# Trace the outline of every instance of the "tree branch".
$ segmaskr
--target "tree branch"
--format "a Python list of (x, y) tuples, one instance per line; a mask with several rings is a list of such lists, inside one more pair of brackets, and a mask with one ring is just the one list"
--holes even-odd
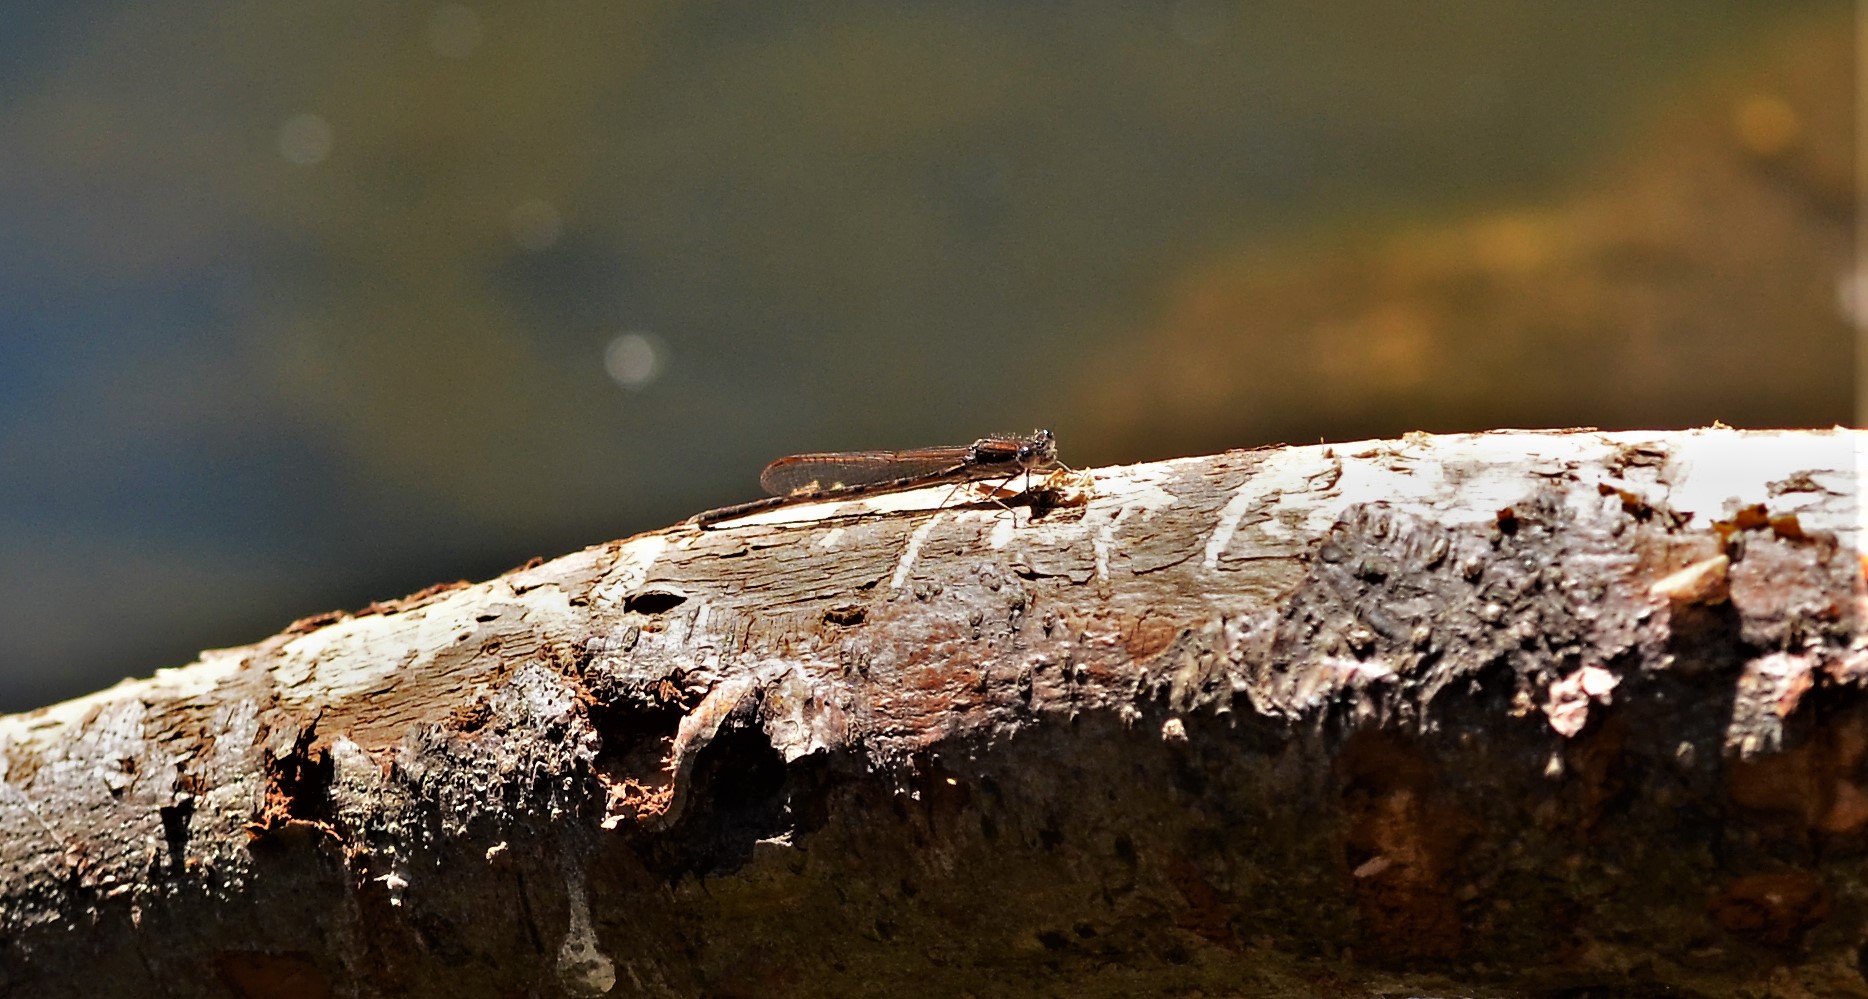
[(1253, 993), (1482, 989), (1497, 995), (1630, 982), (1720, 996), (1784, 987), (1859, 995), (1867, 893), (1856, 856), (1868, 818), (1857, 431), (1742, 432), (1720, 429), (1675, 433), (1515, 432), (1250, 451), (1049, 477), (1002, 508), (935, 489), (765, 511), (706, 530), (684, 525), (350, 613), (305, 620), (268, 640), (0, 723), (0, 966), (10, 995), (753, 995)]

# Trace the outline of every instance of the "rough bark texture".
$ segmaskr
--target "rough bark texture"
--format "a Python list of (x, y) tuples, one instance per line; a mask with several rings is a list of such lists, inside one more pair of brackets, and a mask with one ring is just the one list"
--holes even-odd
[(1517, 432), (1260, 450), (1051, 477), (1004, 508), (948, 503), (948, 488), (774, 511), (707, 531), (681, 526), (359, 611), (304, 620), (270, 640), (0, 723), (0, 971), (8, 995), (373, 996), (1309, 995), (1442, 994), (1866, 995), (1868, 723), (1855, 433), (1711, 430), (1676, 433)]

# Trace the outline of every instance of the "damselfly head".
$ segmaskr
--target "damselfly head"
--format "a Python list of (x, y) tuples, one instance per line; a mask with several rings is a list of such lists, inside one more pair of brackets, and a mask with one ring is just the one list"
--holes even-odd
[(1019, 463), (1027, 469), (1051, 467), (1057, 463), (1057, 449), (1054, 434), (1048, 429), (1039, 429), (1019, 446)]

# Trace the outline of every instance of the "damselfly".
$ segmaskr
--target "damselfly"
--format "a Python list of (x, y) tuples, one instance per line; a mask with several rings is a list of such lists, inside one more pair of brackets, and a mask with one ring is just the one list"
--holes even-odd
[(761, 486), (770, 494), (767, 498), (708, 511), (691, 518), (689, 522), (704, 527), (732, 518), (795, 502), (850, 497), (949, 482), (958, 483), (1004, 477), (1007, 482), (1021, 474), (1059, 467), (1054, 434), (1042, 428), (1028, 437), (998, 435), (981, 438), (969, 445), (892, 451), (861, 451), (800, 454), (781, 458), (766, 466), (761, 475)]

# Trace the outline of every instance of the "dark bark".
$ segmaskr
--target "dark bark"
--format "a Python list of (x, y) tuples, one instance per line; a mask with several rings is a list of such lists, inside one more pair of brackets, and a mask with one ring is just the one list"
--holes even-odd
[(307, 620), (260, 644), (0, 723), (0, 921), (8, 995), (1023, 995), (1472, 993), (1863, 994), (1868, 744), (1854, 431), (1747, 433), (1720, 429), (1682, 433), (1508, 433), (1253, 451), (1049, 478), (1001, 507), (942, 489), (773, 511), (708, 530), (676, 527), (358, 612)]

